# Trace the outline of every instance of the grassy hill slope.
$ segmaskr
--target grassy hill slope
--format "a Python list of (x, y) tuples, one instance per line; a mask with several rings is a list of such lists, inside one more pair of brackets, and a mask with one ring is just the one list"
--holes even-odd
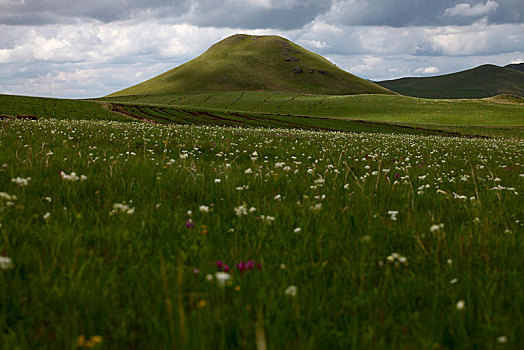
[(147, 81), (115, 93), (108, 96), (177, 93), (191, 91), (271, 91), (325, 94), (395, 94), (371, 82), (353, 75), (340, 69), (322, 57), (307, 50), (279, 36), (254, 36), (237, 34), (221, 41), (211, 47), (202, 55), (180, 66)]
[(472, 69), (456, 73), (432, 77), (404, 78), (379, 82), (378, 84), (392, 90), (404, 95), (425, 98), (483, 98), (503, 94), (508, 94), (520, 96), (524, 96), (524, 73), (513, 69), (501, 67), (493, 65), (484, 65)]
[(507, 68), (516, 70), (524, 72), (524, 63), (520, 63), (516, 64), (510, 64), (505, 66), (504, 68)]

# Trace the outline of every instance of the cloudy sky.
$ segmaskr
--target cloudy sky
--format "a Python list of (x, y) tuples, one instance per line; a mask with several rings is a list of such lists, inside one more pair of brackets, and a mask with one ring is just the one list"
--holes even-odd
[(347, 71), (368, 79), (382, 80), (408, 76), (424, 76), (450, 73), (486, 63), (501, 65), (524, 62), (524, 0), (151, 0), (147, 1), (133, 0), (0, 0), (0, 93), (75, 98), (102, 96), (140, 82), (181, 64), (204, 52), (211, 44), (236, 33), (281, 35), (325, 57)]

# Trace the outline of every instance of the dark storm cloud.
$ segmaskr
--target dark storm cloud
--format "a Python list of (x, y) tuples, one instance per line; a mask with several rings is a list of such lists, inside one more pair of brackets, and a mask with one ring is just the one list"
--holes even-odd
[(468, 25), (482, 18), (487, 18), (488, 23), (494, 24), (515, 23), (524, 23), (524, 1), (519, 0), (398, 0), (334, 0), (332, 10), (322, 19), (349, 26), (386, 26), (397, 27), (422, 26)]
[(74, 23), (79, 19), (94, 19), (106, 23), (130, 19), (157, 19), (168, 18), (179, 23), (183, 22), (205, 27), (219, 27), (252, 29), (259, 28), (268, 28), (289, 30), (300, 28), (317, 18), (333, 23), (349, 26), (390, 26), (395, 27), (440, 25), (468, 25), (481, 18), (487, 18), (489, 24), (524, 23), (524, 0), (518, 0), (175, 0), (152, 0), (148, 1), (134, 0), (95, 0), (87, 1), (65, 0), (0, 0), (0, 24), (19, 25), (38, 25), (58, 23)]
[(331, 0), (252, 0), (179, 0), (175, 1), (161, 0), (146, 1), (128, 0), (109, 1), (105, 0), (79, 1), (73, 0), (0, 0), (0, 24), (17, 25), (40, 25), (60, 23), (73, 23), (79, 19), (93, 19), (106, 23), (130, 19), (162, 19), (169, 18), (177, 22), (183, 22), (205, 27), (233, 27), (249, 29), (260, 28), (268, 28), (291, 29), (300, 28), (321, 14), (329, 10), (331, 6)]
[(150, 14), (160, 17), (163, 15), (180, 16), (189, 11), (191, 6), (191, 0), (178, 0), (174, 1), (162, 0), (151, 0), (147, 1), (135, 0), (94, 0), (86, 1), (64, 0), (0, 0), (0, 23), (14, 25), (36, 25), (60, 23), (71, 23), (78, 19), (95, 19), (106, 23), (121, 20), (129, 19), (141, 14)]
[(266, 28), (290, 30), (300, 28), (312, 21), (320, 15), (330, 10), (332, 4), (332, 0), (256, 0), (252, 1), (232, 0), (200, 0), (194, 2), (194, 6), (191, 12), (185, 19), (189, 23), (200, 26), (205, 26), (253, 29), (262, 28)]

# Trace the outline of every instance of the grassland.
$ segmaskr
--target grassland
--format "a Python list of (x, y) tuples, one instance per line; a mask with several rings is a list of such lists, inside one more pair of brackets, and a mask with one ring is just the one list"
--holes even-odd
[(352, 95), (344, 96), (293, 94), (268, 92), (201, 92), (198, 93), (128, 96), (102, 99), (109, 102), (117, 102), (141, 105), (146, 104), (170, 107), (182, 107), (228, 111), (255, 113), (348, 119), (394, 123), (404, 123), (467, 126), (524, 126), (524, 108), (522, 103), (502, 103), (496, 99), (480, 100), (441, 100), (421, 99), (402, 96), (380, 95)]
[(79, 119), (88, 120), (92, 119), (101, 120), (112, 120), (129, 121), (130, 118), (111, 112), (100, 103), (95, 103), (88, 101), (65, 99), (45, 98), (24, 96), (4, 95), (0, 95), (0, 115), (15, 117), (18, 115), (31, 115), (43, 118), (66, 119)]
[(0, 114), (15, 117), (19, 114), (35, 116), (39, 118), (112, 120), (127, 121), (149, 120), (158, 123), (168, 124), (242, 126), (354, 132), (406, 133), (420, 135), (509, 137), (524, 138), (524, 126), (523, 105), (519, 99), (505, 96), (483, 100), (426, 100), (397, 96), (374, 95), (352, 96), (340, 96), (245, 92), (201, 93), (166, 95), (132, 96), (94, 100), (73, 100), (4, 95), (0, 95)]
[(62, 348), (147, 349), (193, 348), (198, 349), (270, 348), (287, 349), (422, 349), (523, 348), (524, 258), (522, 254), (524, 173), (524, 144), (522, 140), (449, 138), (405, 135), (334, 133), (304, 131), (161, 125), (156, 124), (43, 119), (36, 121), (0, 120), (0, 251), (4, 252), (0, 267), (0, 349)]

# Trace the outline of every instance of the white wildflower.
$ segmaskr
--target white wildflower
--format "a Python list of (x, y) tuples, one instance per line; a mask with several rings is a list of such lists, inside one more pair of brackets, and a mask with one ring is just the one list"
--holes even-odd
[(401, 255), (397, 253), (393, 253), (387, 257), (386, 260), (389, 263), (395, 265), (393, 266), (406, 265), (408, 264), (408, 261), (406, 257)]
[(275, 219), (275, 217), (267, 215), (268, 216), (264, 215), (261, 215), (260, 217), (263, 222), (264, 220), (267, 224), (271, 224)]
[(62, 179), (68, 181), (82, 181), (87, 180), (87, 177), (85, 175), (81, 175), (80, 178), (75, 172), (71, 172), (71, 174), (67, 174), (61, 171), (60, 174)]
[(208, 213), (209, 211), (209, 206), (203, 205), (202, 204), (199, 208), (199, 211), (202, 213)]
[(135, 209), (134, 207), (130, 207), (128, 204), (124, 203), (115, 203), (114, 205), (113, 203), (113, 208), (111, 212), (110, 211), (110, 215), (114, 215), (117, 214), (122, 213), (126, 214), (131, 215), (135, 213)]
[(7, 257), (0, 257), (0, 268), (4, 270), (10, 269), (14, 267), (14, 265), (11, 258)]
[(465, 306), (465, 301), (461, 300), (459, 300), (456, 304), (456, 308), (458, 311), (462, 311), (464, 310), (466, 305)]
[(0, 199), (3, 199), (8, 201), (12, 201), (17, 199), (18, 198), (14, 195), (9, 195), (8, 193), (4, 192), (0, 192)]
[(507, 337), (505, 336), (499, 336), (497, 339), (497, 343), (498, 343), (502, 344), (507, 342)]
[(31, 179), (31, 177), (26, 178), (16, 177), (17, 178), (13, 178), (11, 181), (19, 186), (27, 186), (28, 184)]
[(215, 278), (219, 286), (223, 287), (230, 284), (231, 275), (228, 273), (219, 271), (215, 273)]
[(284, 294), (288, 296), (295, 297), (297, 294), (298, 288), (296, 286), (292, 285), (291, 285), (285, 290)]
[(234, 208), (235, 214), (239, 217), (243, 215), (247, 215), (247, 209), (245, 203), (244, 204)]
[(398, 220), (397, 219), (397, 215), (400, 213), (397, 211), (388, 211), (388, 215), (390, 215), (390, 219), (394, 221)]
[(320, 211), (322, 208), (322, 204), (320, 203), (318, 203), (310, 207), (310, 210), (315, 211)]
[(430, 227), (430, 231), (431, 233), (435, 233), (443, 229), (444, 225), (445, 224), (439, 223), (441, 224), (434, 224)]

